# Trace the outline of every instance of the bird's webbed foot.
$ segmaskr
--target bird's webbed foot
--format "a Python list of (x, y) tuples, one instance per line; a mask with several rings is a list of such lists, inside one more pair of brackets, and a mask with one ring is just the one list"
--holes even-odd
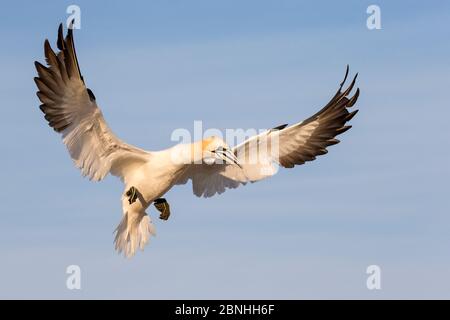
[(168, 203), (165, 198), (159, 198), (154, 201), (154, 205), (160, 213), (161, 213), (159, 218), (163, 220), (168, 220), (168, 219), (170, 215), (170, 207)]
[(138, 193), (137, 189), (133, 186), (129, 188), (129, 190), (124, 194), (128, 197), (128, 201), (130, 205), (136, 201), (138, 197)]

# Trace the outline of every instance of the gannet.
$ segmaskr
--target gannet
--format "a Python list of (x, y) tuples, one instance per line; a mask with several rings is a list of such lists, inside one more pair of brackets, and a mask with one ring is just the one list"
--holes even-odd
[[(339, 142), (335, 137), (351, 128), (346, 123), (355, 116), (358, 110), (350, 112), (347, 110), (354, 105), (359, 95), (359, 88), (350, 96), (357, 77), (357, 73), (346, 90), (342, 90), (349, 72), (349, 66), (337, 92), (321, 110), (307, 119), (291, 126), (281, 125), (256, 135), (231, 148), (223, 139), (214, 136), (192, 143), (180, 143), (168, 149), (160, 151), (147, 151), (124, 142), (114, 135), (108, 126), (97, 103), (93, 92), (87, 87), (81, 74), (74, 46), (73, 31), (70, 26), (64, 39), (62, 23), (58, 29), (57, 47), (60, 51), (55, 53), (46, 39), (44, 45), (44, 50), (47, 67), (36, 61), (35, 65), (38, 75), (34, 80), (39, 90), (36, 94), (42, 103), (40, 108), (49, 124), (56, 132), (60, 133), (72, 159), (83, 175), (94, 181), (100, 181), (108, 174), (120, 177), (125, 187), (121, 198), (123, 216), (115, 232), (115, 249), (127, 257), (133, 256), (139, 247), (142, 251), (152, 235), (155, 235), (155, 228), (145, 210), (153, 203), (160, 214), (160, 219), (167, 220), (170, 214), (169, 204), (163, 197), (166, 192), (174, 186), (192, 181), (193, 193), (199, 197), (208, 197), (222, 193), (227, 189), (266, 178), (275, 174), (279, 166), (289, 168), (314, 160), (318, 156), (328, 153), (326, 148)], [(259, 152), (263, 140), (271, 142), (273, 138), (276, 144), (267, 143), (270, 152)], [(257, 154), (256, 161), (251, 159), (251, 154)]]

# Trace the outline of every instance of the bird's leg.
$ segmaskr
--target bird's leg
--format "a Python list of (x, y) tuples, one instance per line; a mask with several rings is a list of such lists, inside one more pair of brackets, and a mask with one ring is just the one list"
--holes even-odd
[(154, 205), (161, 214), (160, 215), (160, 219), (164, 220), (168, 220), (168, 219), (170, 215), (170, 207), (168, 203), (165, 198), (159, 198), (154, 201)]
[(128, 198), (129, 203), (130, 205), (136, 201), (138, 197), (138, 193), (137, 189), (133, 186), (129, 188), (129, 189), (125, 194)]

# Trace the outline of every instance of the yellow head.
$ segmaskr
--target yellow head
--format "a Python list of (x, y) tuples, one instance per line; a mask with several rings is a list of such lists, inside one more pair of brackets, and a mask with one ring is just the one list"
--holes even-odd
[(194, 159), (201, 160), (201, 162), (209, 165), (216, 164), (234, 164), (239, 165), (236, 157), (232, 150), (224, 140), (220, 138), (215, 136), (211, 136), (198, 142), (192, 145), (193, 150), (192, 151), (194, 155)]

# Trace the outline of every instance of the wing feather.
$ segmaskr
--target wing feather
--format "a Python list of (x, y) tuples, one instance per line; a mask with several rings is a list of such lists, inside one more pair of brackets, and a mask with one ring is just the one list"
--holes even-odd
[(150, 153), (125, 143), (116, 137), (109, 128), (103, 117), (102, 113), (98, 106), (91, 90), (86, 87), (80, 71), (73, 40), (73, 30), (69, 29), (66, 38), (63, 37), (63, 28), (61, 23), (58, 30), (57, 46), (60, 51), (56, 55), (47, 39), (44, 44), (44, 53), (48, 68), (37, 61), (35, 64), (38, 75), (34, 80), (39, 90), (36, 94), (42, 103), (40, 108), (49, 124), (55, 131), (62, 134), (63, 140), (76, 166), (81, 169), (83, 175), (97, 181), (103, 179), (107, 174), (111, 173), (124, 179), (125, 173), (148, 160)]
[(345, 77), (336, 93), (328, 103), (317, 113), (303, 121), (291, 126), (283, 125), (279, 126), (255, 136), (251, 137), (242, 143), (236, 146), (233, 150), (241, 166), (227, 165), (209, 167), (205, 165), (192, 165), (192, 168), (187, 170), (179, 183), (186, 183), (189, 178), (193, 181), (194, 194), (207, 197), (224, 192), (226, 188), (235, 188), (241, 184), (258, 181), (276, 173), (279, 165), (286, 168), (290, 168), (314, 160), (319, 156), (328, 153), (327, 148), (340, 142), (336, 137), (352, 127), (346, 124), (355, 116), (358, 110), (350, 112), (347, 110), (356, 104), (360, 92), (358, 87), (353, 96), (349, 97), (356, 82), (357, 73), (346, 90), (342, 90), (349, 73), (349, 67), (347, 66)]

